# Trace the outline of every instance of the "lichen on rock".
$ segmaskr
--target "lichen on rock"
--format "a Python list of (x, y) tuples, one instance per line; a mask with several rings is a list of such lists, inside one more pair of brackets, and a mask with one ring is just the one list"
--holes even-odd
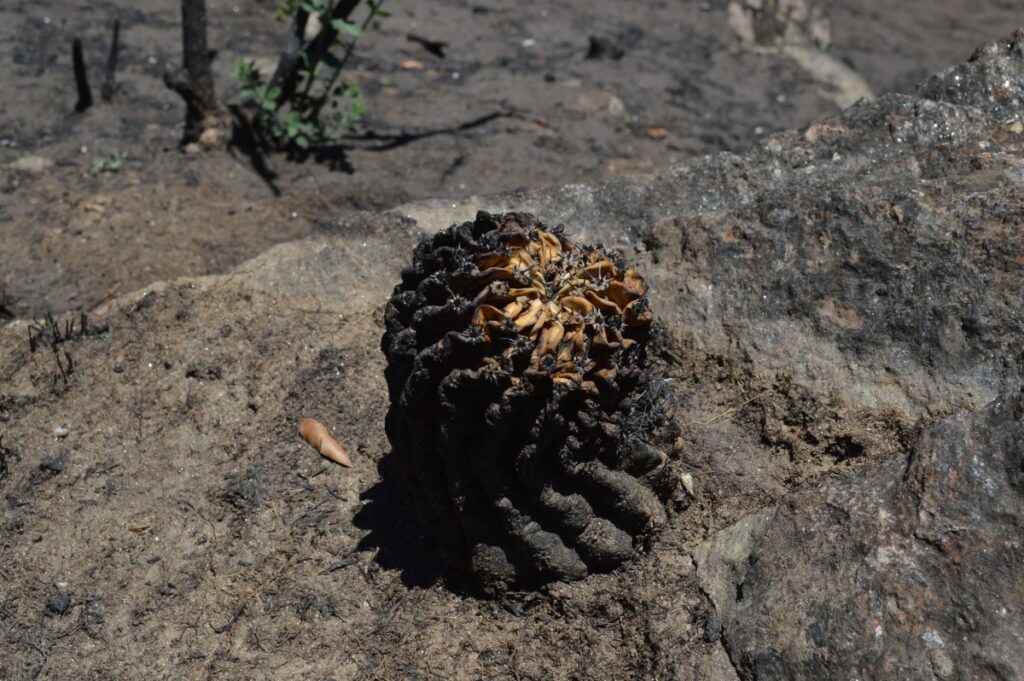
[(529, 214), (479, 215), (474, 222), (457, 225), (420, 242), (388, 305), (382, 347), (389, 361), (386, 372), (391, 401), (386, 427), (396, 460), (425, 525), (431, 528), (445, 557), (455, 569), (474, 574), (487, 591), (583, 578), (592, 572), (610, 570), (630, 558), (666, 519), (665, 501), (675, 496), (678, 478), (670, 453), (679, 429), (666, 412), (663, 383), (652, 379), (647, 350), (654, 333), (643, 278), (618, 257), (597, 246), (574, 245), (559, 228), (547, 229)]

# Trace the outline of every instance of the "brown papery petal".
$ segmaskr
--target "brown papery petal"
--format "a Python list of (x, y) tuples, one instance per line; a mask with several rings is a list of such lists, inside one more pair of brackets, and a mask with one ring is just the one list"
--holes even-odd
[(533, 258), (529, 252), (525, 250), (521, 250), (514, 254), (509, 262), (514, 266), (519, 266), (528, 268), (533, 266), (535, 262)]
[(576, 312), (582, 316), (585, 316), (593, 312), (594, 308), (593, 304), (583, 297), (577, 296), (566, 296), (559, 301), (562, 307)]
[(518, 288), (510, 288), (508, 292), (509, 297), (516, 298), (525, 296), (526, 297), (539, 297), (543, 295), (543, 291), (541, 289), (534, 287), (522, 287)]
[(538, 229), (537, 236), (541, 243), (540, 248), (541, 268), (546, 267), (548, 262), (557, 262), (561, 259), (562, 251), (562, 245), (558, 238), (551, 234)]
[(624, 320), (628, 326), (642, 326), (649, 325), (653, 319), (653, 313), (648, 309), (639, 314), (635, 311), (638, 301), (634, 301), (627, 306), (624, 315)]
[(483, 326), (487, 321), (502, 320), (507, 319), (505, 313), (500, 309), (491, 305), (479, 305), (474, 312), (472, 323), (479, 326)]
[(511, 319), (517, 317), (522, 311), (524, 307), (523, 303), (517, 300), (509, 303), (502, 309), (503, 316), (507, 319)]
[(564, 327), (559, 321), (553, 321), (541, 331), (540, 337), (536, 349), (537, 356), (543, 356), (553, 352), (561, 341), (564, 335)]
[(614, 277), (616, 271), (614, 265), (606, 259), (586, 266), (582, 271), (583, 275), (590, 279), (593, 279), (601, 276)]
[(490, 279), (504, 280), (516, 278), (515, 277), (517, 273), (513, 267), (492, 267), (481, 271), (476, 276), (481, 279)]
[(623, 273), (622, 282), (626, 289), (636, 297), (640, 297), (644, 295), (646, 291), (646, 286), (643, 280), (634, 269), (630, 268)]
[(510, 263), (510, 257), (497, 254), (489, 254), (480, 257), (480, 258), (477, 262), (477, 266), (482, 269), (485, 269), (493, 267), (507, 267)]
[(589, 301), (603, 313), (620, 314), (622, 313), (622, 309), (612, 301), (603, 298), (595, 292), (589, 289), (585, 294), (588, 301)]
[(604, 297), (617, 305), (620, 309), (624, 309), (634, 300), (638, 297), (629, 291), (623, 283), (615, 281), (609, 284), (604, 292)]
[(515, 320), (514, 324), (517, 330), (521, 331), (525, 328), (533, 326), (539, 318), (543, 305), (542, 301), (534, 299), (525, 313)]
[(551, 317), (551, 313), (547, 308), (543, 308), (537, 320), (531, 329), (528, 335), (533, 336), (539, 333), (544, 327)]

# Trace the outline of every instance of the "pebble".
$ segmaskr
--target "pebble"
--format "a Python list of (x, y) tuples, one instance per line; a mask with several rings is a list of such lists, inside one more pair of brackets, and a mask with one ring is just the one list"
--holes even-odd
[(65, 426), (59, 426), (53, 429), (53, 436), (57, 439), (62, 439), (68, 436), (70, 432), (69, 428)]
[(70, 606), (71, 600), (69, 596), (65, 593), (61, 592), (50, 597), (47, 601), (46, 608), (51, 614), (62, 615), (67, 611)]
[(43, 173), (52, 167), (54, 163), (51, 159), (40, 156), (30, 155), (19, 158), (7, 165), (13, 170), (18, 170), (31, 173)]

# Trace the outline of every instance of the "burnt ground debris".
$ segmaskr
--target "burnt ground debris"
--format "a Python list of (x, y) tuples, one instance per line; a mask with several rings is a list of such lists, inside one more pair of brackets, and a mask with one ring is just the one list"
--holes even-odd
[[(16, 320), (0, 329), (0, 418), (7, 465), (0, 533), (0, 670), (10, 678), (133, 677), (143, 666), (190, 678), (251, 678), (267, 671), (298, 678), (757, 678), (899, 673), (906, 678), (1020, 677), (1020, 584), (1013, 538), (1020, 535), (1020, 301), (1020, 112), (1011, 95), (1020, 85), (1019, 36), (990, 43), (956, 73), (941, 76), (918, 95), (891, 95), (756, 144), (746, 153), (694, 158), (651, 175), (478, 198), (412, 204), (395, 213), (332, 219), (315, 238), (278, 246), (223, 276), (197, 277), (247, 258), (203, 244), (220, 264), (140, 271), (110, 294), (111, 279), (72, 277), (76, 290), (15, 285)], [(667, 373), (684, 442), (680, 460), (697, 498), (656, 536), (646, 554), (610, 573), (491, 601), (451, 593), (431, 575), (429, 540), (409, 522), (404, 495), (375, 494), (389, 449), (383, 424), (388, 403), (379, 346), (386, 297), (415, 243), (427, 233), (471, 217), (477, 209), (527, 208), (581, 240), (616, 244), (638, 262), (651, 284), (651, 303), (668, 330)], [(4, 187), (18, 180), (15, 233), (39, 235), (38, 227), (78, 223), (63, 235), (42, 234), (47, 252), (60, 254), (61, 239), (142, 222), (129, 184), (95, 182), (115, 199), (46, 193), (75, 173), (60, 165), (53, 177), (12, 170)], [(43, 289), (56, 301), (92, 307), (89, 326), (109, 324), (109, 332), (61, 344), (76, 360), (67, 384), (54, 383), (50, 353), (28, 352), (26, 310), (39, 310)], [(201, 199), (220, 196), (193, 174), (194, 200), (182, 199), (185, 184), (139, 182), (165, 211), (183, 211), (182, 224), (217, 225), (237, 238), (239, 224), (292, 225), (291, 218), (250, 196), (213, 214)], [(955, 40), (936, 41), (942, 19), (964, 11), (945, 2), (901, 25), (915, 5), (903, 2), (880, 26), (914, 55), (908, 36), (955, 51)], [(321, 418), (355, 454), (353, 470), (334, 469), (296, 440), (298, 414)], [(71, 600), (63, 617), (46, 617), (46, 602), (60, 592)], [(62, 469), (33, 485), (41, 463), (67, 453)], [(159, 238), (164, 213), (149, 210), (154, 223), (131, 237)], [(187, 375), (190, 366), (220, 367), (219, 379)], [(96, 265), (86, 242), (68, 266)], [(968, 27), (987, 15), (973, 3)], [(184, 273), (186, 279), (133, 288)], [(884, 59), (864, 48), (863, 64)]]
[[(51, 0), (37, 3), (13, 2), (0, 7), (0, 37), (11, 49), (0, 54), (0, 74), (9, 96), (0, 111), (0, 288), (8, 292), (12, 317), (84, 310), (155, 281), (223, 272), (275, 244), (335, 227), (339, 218), (358, 210), (387, 208), (411, 199), (482, 194), (645, 171), (695, 155), (745, 148), (765, 135), (835, 113), (834, 89), (781, 53), (743, 46), (730, 24), (727, 1), (702, 3), (528, 2), (511, 6), (492, 0), (468, 4), (457, 0), (394, 6), (394, 17), (368, 30), (352, 63), (370, 110), (354, 137), (319, 163), (295, 163), (281, 156), (255, 158), (244, 153), (185, 156), (177, 150), (184, 113), (180, 99), (162, 84), (162, 75), (182, 62), (178, 6), (152, 0), (82, 4)], [(875, 93), (909, 89), (933, 72), (964, 59), (977, 44), (994, 38), (1017, 19), (1015, 8), (999, 0), (979, 2), (916, 0), (895, 4), (882, 13), (860, 0), (814, 4), (832, 20), (830, 55), (859, 72)], [(288, 26), (274, 21), (265, 3), (209, 2), (210, 48), (218, 50), (213, 66), (218, 92), (228, 101), (236, 97), (231, 71), (236, 58), (275, 61)], [(75, 115), (70, 43), (79, 35), (92, 81), (100, 82), (115, 17), (120, 21), (116, 98)], [(612, 37), (628, 49), (620, 60), (586, 60), (590, 35)], [(409, 32), (450, 44), (442, 59), (406, 39)], [(116, 151), (123, 159), (118, 173), (90, 174), (91, 163)], [(380, 140), (416, 139), (414, 143), (380, 152)], [(657, 141), (644, 133), (651, 126), (667, 129), (669, 136)], [(459, 125), (498, 113), (502, 116), (467, 130)], [(421, 62), (423, 69), (402, 68), (409, 58)], [(282, 195), (278, 200), (263, 178), (268, 176)], [(423, 132), (455, 131), (422, 138)]]

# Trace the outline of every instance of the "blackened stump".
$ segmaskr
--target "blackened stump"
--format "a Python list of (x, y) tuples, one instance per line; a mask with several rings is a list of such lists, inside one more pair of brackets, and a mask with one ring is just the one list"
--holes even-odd
[(670, 453), (679, 429), (667, 414), (659, 382), (652, 380), (647, 359), (652, 323), (643, 279), (617, 256), (598, 248), (571, 243), (559, 228), (548, 230), (529, 214), (490, 215), (480, 212), (474, 222), (454, 226), (421, 242), (387, 306), (383, 347), (391, 404), (385, 425), (397, 466), (417, 503), (422, 523), (432, 531), (452, 568), (474, 574), (487, 591), (529, 587), (553, 580), (575, 580), (597, 571), (608, 571), (630, 558), (667, 518), (663, 502), (676, 495), (678, 476)]

